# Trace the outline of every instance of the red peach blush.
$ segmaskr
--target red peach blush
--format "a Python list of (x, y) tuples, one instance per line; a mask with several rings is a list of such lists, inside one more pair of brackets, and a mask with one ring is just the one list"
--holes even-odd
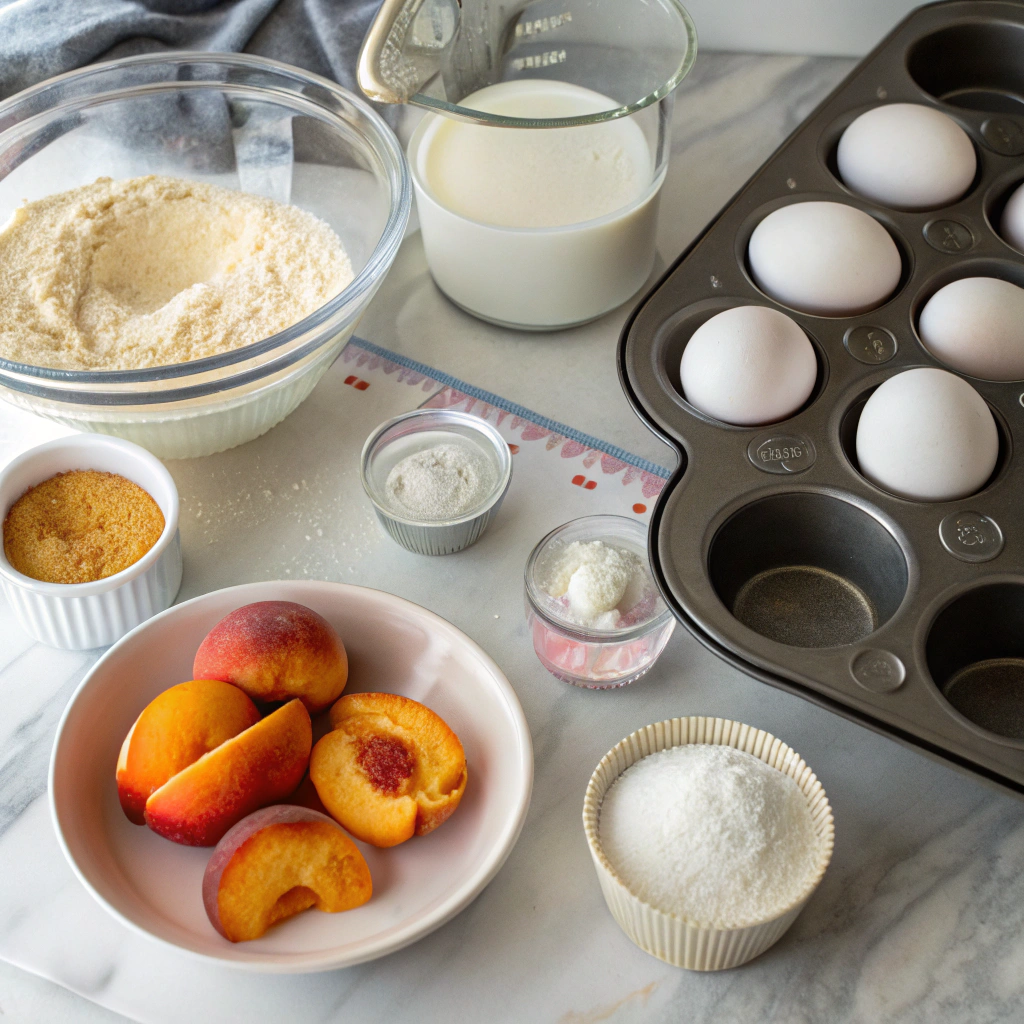
[(130, 730), (121, 748), (116, 769), (116, 779), (120, 803), (127, 817), (135, 824), (145, 825), (145, 804), (151, 794), (176, 774), (222, 743), (258, 722), (260, 718), (259, 712), (249, 697), (236, 687), (217, 680), (190, 680), (165, 690), (146, 706)]
[(152, 830), (172, 841), (191, 846), (213, 846), (241, 819), (258, 808), (281, 802), (294, 791), (307, 771), (312, 740), (311, 717), (297, 698), (281, 707), (244, 731), (229, 739), (179, 772), (151, 794), (145, 805), (145, 820)]
[(283, 601), (266, 601), (246, 605), (230, 613), (213, 628), (200, 645), (194, 661), (193, 674), (195, 678), (215, 679), (233, 683), (256, 701), (274, 702), (300, 698), (310, 713), (315, 714), (331, 705), (344, 690), (348, 677), (348, 661), (345, 647), (331, 625), (319, 614), (300, 604)]

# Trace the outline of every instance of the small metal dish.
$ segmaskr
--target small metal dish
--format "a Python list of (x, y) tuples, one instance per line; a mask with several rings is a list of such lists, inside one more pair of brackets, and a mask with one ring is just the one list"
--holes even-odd
[[(441, 555), (461, 551), (476, 542), (494, 519), (510, 486), (512, 474), (512, 457), (508, 444), (491, 424), (475, 416), (450, 410), (418, 409), (382, 423), (368, 438), (361, 453), (360, 476), (363, 487), (374, 506), (379, 521), (388, 534), (405, 548), (418, 554)], [(444, 441), (444, 433), (470, 441), (493, 463), (496, 481), (493, 490), (483, 502), (460, 517), (446, 520), (414, 519), (397, 512), (387, 500), (385, 486), (388, 475), (397, 462), (410, 455)]]

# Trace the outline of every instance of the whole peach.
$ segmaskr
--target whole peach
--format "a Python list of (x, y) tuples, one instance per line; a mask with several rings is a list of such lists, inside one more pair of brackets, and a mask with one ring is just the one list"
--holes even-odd
[(333, 628), (322, 616), (300, 604), (283, 601), (264, 601), (243, 606), (230, 613), (211, 630), (198, 649), (193, 666), (194, 678), (214, 679), (232, 683), (256, 701), (275, 702), (298, 698), (313, 715), (332, 704), (343, 691), (348, 680), (348, 660), (344, 645)]

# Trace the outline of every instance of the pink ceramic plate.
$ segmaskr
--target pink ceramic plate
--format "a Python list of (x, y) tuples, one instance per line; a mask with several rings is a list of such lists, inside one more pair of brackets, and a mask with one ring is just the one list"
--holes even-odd
[[(72, 697), (59, 726), (50, 767), (49, 790), (54, 829), (73, 870), (98, 901), (119, 920), (146, 935), (203, 958), (268, 972), (308, 972), (348, 966), (389, 954), (423, 937), (464, 909), (497, 873), (519, 836), (529, 803), (533, 772), (531, 739), (517, 696), (495, 663), (467, 636), (436, 615), (400, 598), (366, 588), (325, 582), (297, 581), (250, 584), (214, 592), (164, 611), (125, 636), (100, 659)], [(409, 696), (436, 710), (459, 735), (466, 753), (470, 780), (457, 813), (437, 831), (386, 851), (359, 844), (371, 869), (375, 894), (365, 906), (338, 915), (309, 911), (278, 925), (258, 940), (233, 945), (214, 931), (202, 907), (201, 880), (211, 850), (178, 846), (125, 819), (118, 802), (113, 772), (123, 738), (144, 706), (163, 689), (190, 678), (194, 652), (209, 629), (228, 612), (251, 601), (287, 599), (313, 608), (332, 622), (346, 644), (352, 666), (347, 692), (382, 690)]]

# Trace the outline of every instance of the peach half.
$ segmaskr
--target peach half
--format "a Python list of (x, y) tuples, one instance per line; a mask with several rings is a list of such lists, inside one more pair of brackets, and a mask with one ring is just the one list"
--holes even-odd
[(218, 679), (236, 685), (256, 701), (272, 703), (299, 697), (312, 715), (326, 708), (343, 692), (348, 678), (348, 662), (346, 650), (334, 629), (322, 616), (300, 604), (283, 601), (264, 601), (243, 606), (230, 613), (213, 628), (200, 645), (194, 661), (193, 674), (196, 678)]
[(311, 753), (310, 777), (327, 811), (356, 838), (379, 847), (391, 847), (434, 830), (454, 812), (462, 797), (467, 779), (466, 759), (459, 738), (435, 712), (413, 700), (388, 693), (365, 693), (343, 696), (329, 711), (333, 730), (320, 739)]
[(264, 934), (272, 925), (312, 907), (332, 913), (349, 910), (368, 902), (372, 893), (372, 881), (367, 863), (354, 843), (332, 819), (308, 808), (284, 805), (263, 808), (243, 819), (224, 835), (210, 859), (203, 879), (203, 898), (207, 914), (216, 931), (233, 942), (252, 940)]
[(244, 731), (229, 739), (176, 774), (150, 795), (145, 807), (145, 822), (159, 834), (175, 842), (193, 846), (211, 846), (216, 844), (232, 826), (256, 809), (283, 800), (297, 788), (308, 766), (312, 737), (310, 717), (302, 703), (296, 699), (278, 709)]
[(149, 796), (172, 777), (207, 753), (259, 721), (259, 712), (249, 697), (238, 688), (222, 681), (197, 679), (176, 685), (158, 695), (141, 713), (124, 740), (117, 762), (116, 779), (120, 803), (127, 817), (135, 824), (145, 825), (144, 810)]

